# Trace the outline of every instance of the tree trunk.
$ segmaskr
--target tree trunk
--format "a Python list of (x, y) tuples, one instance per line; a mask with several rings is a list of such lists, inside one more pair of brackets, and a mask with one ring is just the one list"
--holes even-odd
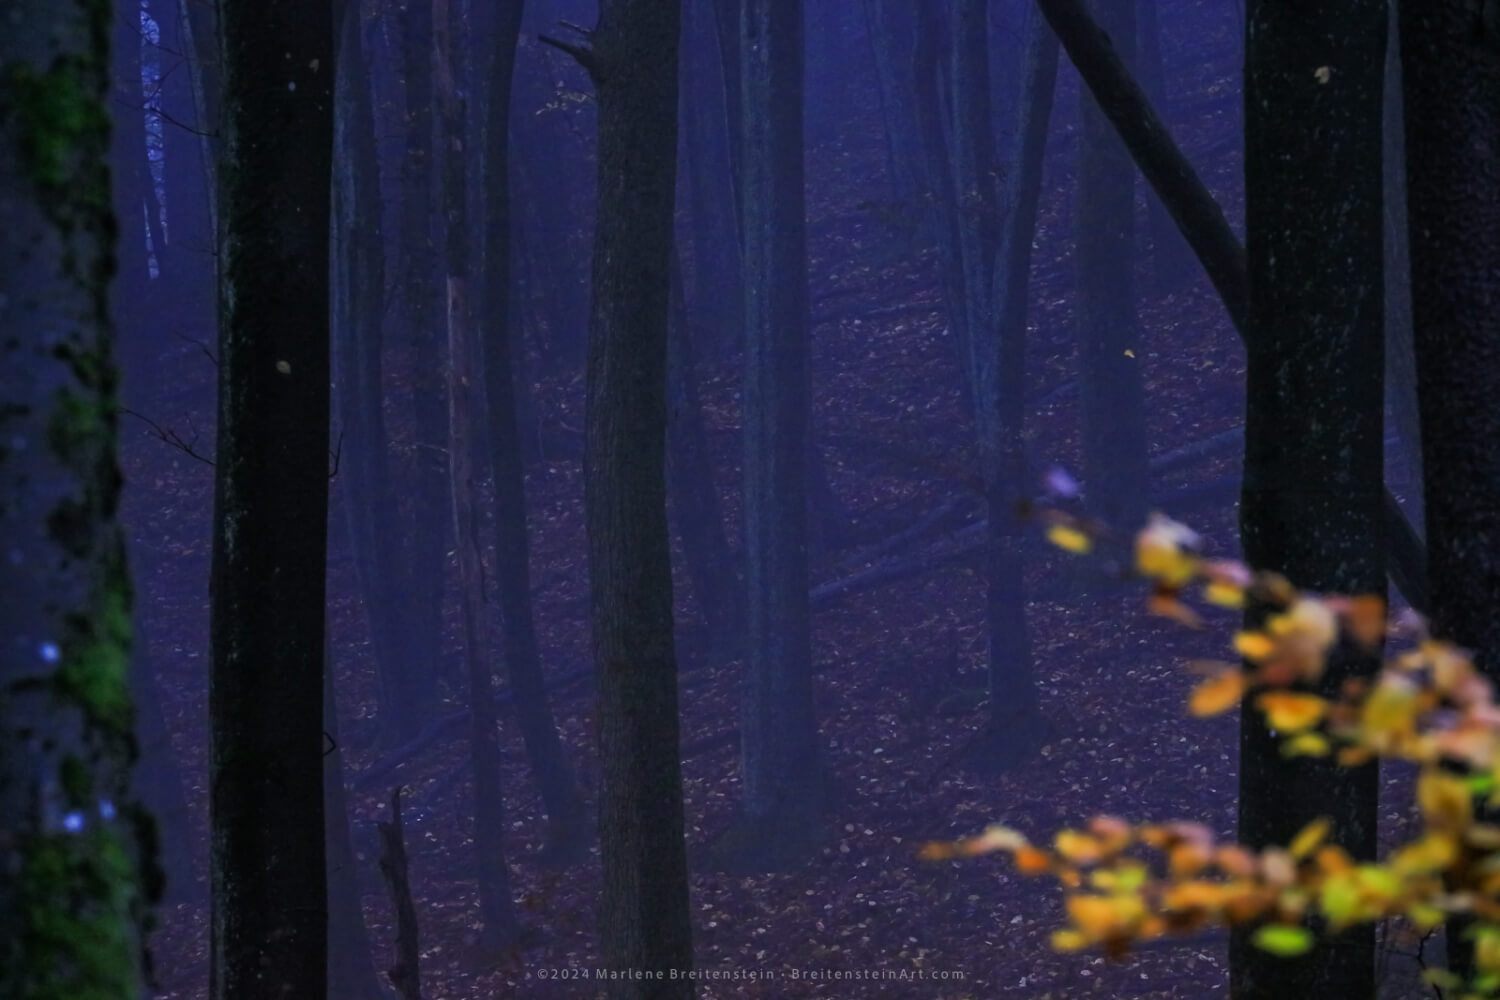
[[(1076, 199), (1075, 316), (1080, 382), (1082, 477), (1085, 497), (1091, 513), (1116, 530), (1131, 531), (1144, 522), (1148, 485), (1144, 387), (1140, 330), (1136, 315), (1135, 289), (1134, 186), (1136, 171), (1130, 155), (1087, 88), (1081, 90), (1081, 127)], [(1100, 28), (1109, 34), (1118, 55), (1128, 67), (1134, 56), (1134, 0), (1090, 0)]]
[(280, 0), (220, 0), (223, 95), (221, 121), (219, 402), (211, 588), (210, 766), (212, 923), (210, 993), (213, 1000), (246, 1000), (275, 995), (317, 1000), (326, 996), (327, 912), (323, 788), (322, 692), (329, 435), (329, 242), (334, 40), (331, 7)]
[[(1148, 187), (1146, 191), (1147, 221), (1151, 244), (1153, 290), (1159, 295), (1174, 292), (1196, 277), (1195, 260), (1159, 196)], [(1136, 0), (1137, 65), (1143, 90), (1161, 115), (1166, 119), (1169, 88), (1165, 73), (1159, 17), (1160, 0)]]
[(694, 996), (692, 981), (669, 973), (693, 968), (682, 787), (672, 584), (665, 487), (666, 385), (669, 277), (677, 148), (679, 5), (677, 0), (604, 0), (589, 48), (547, 39), (580, 59), (593, 80), (598, 102), (598, 197), (593, 259), (593, 297), (586, 383), (585, 498), (589, 559), (592, 641), (598, 680), (600, 784), (599, 827), (603, 883), (600, 912), (601, 955), (605, 968), (663, 977), (613, 979), (605, 985), (609, 1000), (664, 1000)]
[(743, 230), (745, 235), (744, 532), (746, 579), (746, 661), (741, 713), (742, 800), (737, 823), (719, 843), (720, 863), (736, 869), (773, 870), (802, 862), (818, 841), (827, 790), (813, 702), (808, 594), (808, 488), (809, 367), (803, 158), (802, 9), (801, 0), (746, 0), (741, 26), (744, 107)]
[(482, 339), (484, 376), (488, 400), (490, 456), (494, 476), (496, 537), (496, 581), (503, 628), (503, 651), (528, 758), (550, 823), (547, 840), (547, 855), (558, 862), (574, 859), (587, 849), (588, 835), (585, 807), (547, 698), (533, 615), (523, 453), (512, 361), (520, 346), (519, 329), (511, 326), (511, 227), (509, 177), (509, 106), (522, 11), (522, 0), (509, 0), (500, 7), (501, 21), (491, 43), (494, 49), (489, 88), (489, 109), (485, 131), (485, 166), (491, 182), (486, 192), (485, 313), (491, 328)]
[[(1500, 379), (1500, 208), (1493, 185), (1500, 166), (1500, 24), (1480, 18), (1475, 6), (1462, 0), (1408, 0), (1399, 5), (1413, 329), (1417, 370), (1434, 634), (1473, 651), (1478, 667), (1493, 681), (1500, 675), (1500, 554), (1500, 448), (1500, 400), (1493, 389)], [(1449, 966), (1461, 974), (1473, 972), (1472, 942), (1464, 940), (1461, 925), (1449, 924)]]
[(1025, 356), (1031, 256), (1041, 190), (1047, 136), (1059, 64), (1056, 36), (1038, 13), (1028, 21), (1012, 161), (999, 212), (1000, 228), (990, 300), (995, 311), (992, 323), (993, 384), (981, 407), (991, 412), (992, 437), (980, 441), (989, 514), (986, 560), (988, 651), (988, 729), (973, 760), (993, 769), (1004, 769), (1022, 761), (1050, 738), (1053, 728), (1040, 709), (1026, 610), (1024, 586), (1026, 528), (1016, 512), (1031, 490), (1025, 454)]
[[(1108, 36), (1090, 19), (1083, 0), (1036, 0), (1087, 85), (1126, 144), (1141, 171), (1165, 204), (1214, 285), (1238, 334), (1247, 342), (1248, 275), (1244, 252), (1219, 207), (1152, 110), (1148, 101), (1111, 47)], [(1388, 490), (1383, 501), (1389, 571), (1394, 583), (1415, 610), (1426, 609), (1428, 589), (1425, 549), (1421, 540)]]
[(682, 294), (681, 268), (674, 247), (671, 265), (671, 278), (667, 374), (669, 410), (667, 460), (668, 492), (693, 591), (708, 631), (712, 657), (725, 662), (740, 657), (743, 646), (743, 569), (729, 545), (724, 528), (724, 517), (714, 479), (714, 465), (698, 395), (692, 338)]
[(433, 0), (409, 0), (402, 18), (403, 67), (406, 87), (406, 137), (400, 184), (401, 285), (404, 310), (399, 314), (411, 359), (415, 449), (401, 487), (410, 491), (412, 514), (401, 526), (405, 572), (400, 632), (407, 642), (392, 674), (380, 676), (383, 739), (397, 745), (415, 734), (437, 703), (436, 678), (447, 670), (441, 659), (443, 596), (450, 503), (447, 464), (443, 450), (447, 435), (444, 339), (442, 332), (444, 309), (434, 223), (436, 165), (433, 156), (435, 90), (433, 79)]
[(111, 4), (16, 0), (0, 39), (0, 324), (0, 530), (8, 555), (0, 564), (0, 733), (0, 872), (0, 995), (26, 1000), (63, 996), (134, 1000), (143, 993), (143, 919), (161, 890), (154, 857), (140, 856), (151, 841), (151, 820), (130, 795), (130, 774), (136, 755), (129, 684), (131, 592), (116, 510), (121, 480), (116, 458), (116, 378), (110, 338), (109, 287), (115, 249), (108, 168)]
[(381, 695), (379, 704), (390, 708), (386, 717), (407, 716), (417, 723), (419, 705), (399, 681), (422, 660), (403, 614), (411, 599), (399, 568), (405, 565), (395, 528), (399, 523), (389, 469), (382, 380), (382, 323), (385, 310), (385, 261), (378, 229), (363, 222), (381, 213), (375, 128), (369, 73), (356, 3), (347, 3), (343, 17), (335, 89), (332, 298), (336, 400), (342, 446), (338, 482), (342, 494), (348, 541), (368, 625)]
[[(1244, 477), (1240, 513), (1242, 548), (1250, 567), (1282, 574), (1302, 589), (1345, 594), (1385, 594), (1381, 480), (1383, 471), (1382, 90), (1387, 14), (1385, 0), (1341, 0), (1310, 11), (1286, 0), (1251, 0), (1247, 13), (1245, 80), (1247, 252), (1250, 285)], [(1332, 839), (1358, 861), (1373, 861), (1376, 849), (1378, 765), (1344, 768), (1328, 758), (1286, 757), (1250, 695), (1241, 714), (1238, 839), (1254, 849), (1286, 844), (1319, 815), (1333, 820)], [(1253, 946), (1249, 928), (1236, 929), (1231, 939), (1231, 995), (1237, 1000), (1298, 1000), (1375, 996), (1375, 931), (1367, 924), (1321, 940), (1308, 954), (1290, 959)], [(1335, 699), (1348, 678), (1374, 676), (1380, 657), (1344, 649), (1335, 652), (1316, 692)], [(1259, 627), (1276, 608), (1260, 604), (1247, 609), (1247, 627)], [(1331, 66), (1330, 78), (1308, 70)]]
[(329, 922), (329, 951), (327, 967), (328, 997), (332, 1000), (382, 1000), (383, 988), (375, 970), (369, 937), (364, 920), (359, 882), (358, 861), (351, 838), (342, 752), (339, 735), (331, 652), (325, 635), (324, 698), (324, 731), (327, 735), (324, 762), (325, 846), (327, 857), (327, 891)]
[(446, 230), (446, 318), (449, 362), (447, 384), (449, 423), (447, 450), (463, 636), (463, 651), (470, 715), (470, 746), (474, 833), (482, 946), (495, 954), (515, 940), (517, 924), (503, 844), (505, 830), (498, 722), (492, 698), (492, 673), (485, 645), (482, 552), (478, 539), (478, 487), (471, 459), (474, 452), (470, 436), (483, 407), (477, 338), (473, 326), (466, 281), (469, 253), (465, 142), (465, 109), (459, 95), (464, 70), (456, 39), (466, 37), (460, 7), (445, 0), (434, 0), (432, 7), (437, 98), (441, 117), (442, 191)]

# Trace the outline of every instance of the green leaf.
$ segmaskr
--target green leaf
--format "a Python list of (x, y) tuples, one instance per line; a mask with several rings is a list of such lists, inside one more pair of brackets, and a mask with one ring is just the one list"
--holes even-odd
[(1261, 927), (1255, 932), (1252, 939), (1254, 944), (1263, 950), (1282, 957), (1291, 957), (1306, 953), (1313, 945), (1313, 936), (1306, 927), (1277, 924), (1270, 924)]

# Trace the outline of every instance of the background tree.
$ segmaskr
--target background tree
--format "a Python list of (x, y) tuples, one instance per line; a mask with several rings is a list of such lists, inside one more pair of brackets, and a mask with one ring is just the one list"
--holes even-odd
[(220, 236), (219, 399), (211, 588), (210, 752), (212, 932), (211, 996), (216, 1000), (289, 995), (315, 1000), (326, 995), (327, 907), (324, 839), (322, 686), (329, 447), (329, 237), (334, 68), (333, 6), (224, 0), (219, 6), (223, 79), (219, 203)]
[(816, 840), (826, 807), (827, 786), (813, 697), (808, 580), (809, 365), (803, 143), (803, 14), (801, 0), (748, 0), (741, 10), (740, 49), (742, 69), (744, 288), (745, 293), (744, 418), (744, 522), (746, 589), (746, 660), (741, 712), (741, 822), (721, 843), (722, 860), (732, 867), (777, 868), (802, 861)]
[(510, 138), (512, 84), (523, 4), (520, 0), (509, 0), (499, 5), (488, 80), (488, 112), (484, 120), (485, 209), (483, 314), (487, 328), (480, 339), (488, 419), (485, 435), (495, 484), (496, 584), (502, 620), (504, 657), (529, 761), (550, 821), (549, 853), (559, 861), (578, 856), (588, 842), (586, 810), (547, 698), (533, 615), (524, 461), (513, 360), (521, 345), (520, 330), (512, 324)]
[[(1250, 292), (1244, 476), (1240, 520), (1242, 550), (1252, 569), (1278, 572), (1311, 591), (1385, 595), (1382, 516), (1384, 355), (1381, 136), (1386, 10), (1384, 0), (1354, 0), (1321, 6), (1316, 13), (1282, 0), (1252, 0), (1247, 11), (1245, 96), (1247, 247)], [(1332, 839), (1360, 861), (1375, 858), (1379, 767), (1342, 768), (1329, 759), (1288, 758), (1260, 713), (1246, 709), (1240, 719), (1239, 840), (1254, 848), (1286, 843), (1319, 815), (1333, 819)], [(1231, 947), (1231, 993), (1238, 1000), (1374, 996), (1374, 928), (1353, 929), (1295, 960), (1286, 961), (1251, 944), (1248, 931), (1234, 934)], [(1333, 657), (1317, 693), (1335, 696), (1347, 678), (1374, 675), (1380, 657), (1346, 650)], [(1250, 607), (1247, 621), (1258, 627), (1266, 609)]]
[(0, 994), (22, 1000), (67, 996), (133, 1000), (143, 991), (144, 912), (160, 890), (150, 819), (131, 802), (129, 780), (136, 753), (130, 692), (131, 590), (116, 512), (121, 477), (116, 461), (116, 370), (110, 337), (108, 292), (116, 261), (108, 168), (111, 5), (47, 1), (10, 4), (0, 46), (0, 432), (0, 534), (9, 553), (0, 570), (0, 627), (6, 637), (0, 659), (0, 867)]
[[(677, 148), (679, 5), (675, 0), (605, 0), (586, 47), (551, 38), (549, 43), (573, 54), (590, 73), (598, 101), (598, 193), (588, 365), (584, 477), (601, 770), (599, 817), (603, 887), (600, 908), (600, 953), (607, 969), (652, 972), (693, 968), (680, 754), (676, 663), (665, 475), (668, 298)], [(691, 979), (622, 979), (608, 982), (609, 1000), (684, 998), (695, 994)]]
[[(1080, 390), (1083, 487), (1091, 511), (1109, 524), (1139, 524), (1146, 513), (1148, 475), (1141, 333), (1137, 319), (1134, 271), (1135, 164), (1088, 87), (1080, 91), (1082, 127), (1080, 134), (1075, 215), (1075, 312)], [(1135, 59), (1135, 0), (1090, 0), (1099, 27), (1108, 34), (1118, 57), (1129, 67)]]

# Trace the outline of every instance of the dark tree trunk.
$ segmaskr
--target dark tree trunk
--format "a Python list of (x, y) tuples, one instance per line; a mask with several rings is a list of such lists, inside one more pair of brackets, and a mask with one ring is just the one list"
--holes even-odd
[(213, 1000), (291, 996), (313, 1000), (326, 996), (327, 910), (323, 789), (322, 687), (329, 444), (329, 241), (334, 49), (332, 7), (281, 0), (220, 0), (223, 95), (221, 120), (219, 404), (211, 592), (210, 762), (212, 926), (210, 988)]
[[(1495, 543), (1500, 534), (1500, 424), (1500, 274), (1500, 203), (1493, 180), (1500, 175), (1500, 24), (1481, 19), (1474, 5), (1460, 0), (1408, 0), (1399, 5), (1413, 329), (1417, 369), (1434, 633), (1473, 651), (1478, 667), (1492, 680), (1500, 677), (1500, 550)], [(1449, 966), (1462, 973), (1472, 970), (1472, 942), (1464, 940), (1460, 927), (1449, 925)]]
[[(1248, 342), (1248, 276), (1244, 252), (1220, 208), (1152, 110), (1144, 94), (1113, 51), (1108, 38), (1088, 15), (1084, 0), (1036, 0), (1096, 99), (1124, 140), (1139, 168), (1160, 196), (1215, 287), (1238, 334)], [(1427, 607), (1427, 572), (1424, 545), (1387, 490), (1383, 503), (1389, 572), (1399, 591), (1420, 612)]]
[(496, 34), (489, 42), (494, 51), (489, 84), (489, 109), (485, 129), (485, 165), (488, 178), (484, 269), (487, 300), (483, 311), (491, 327), (482, 340), (484, 376), (488, 400), (490, 459), (494, 474), (496, 537), (496, 581), (503, 628), (504, 658), (529, 761), (549, 819), (548, 854), (557, 861), (571, 860), (586, 849), (588, 834), (585, 807), (548, 703), (533, 616), (523, 454), (512, 360), (520, 351), (519, 329), (511, 326), (511, 224), (509, 183), (509, 110), (516, 51), (523, 7), (521, 0), (507, 0), (500, 8)]
[[(111, 4), (20, 0), (7, 6), (7, 29), (0, 33), (0, 338), (0, 535), (7, 550), (0, 577), (0, 824), (0, 995), (27, 999), (47, 996), (134, 1000), (144, 992), (143, 918), (160, 891), (150, 818), (133, 802), (129, 776), (136, 757), (129, 683), (131, 590), (116, 513), (121, 479), (116, 457), (116, 373), (110, 335), (109, 282), (114, 270), (116, 223), (110, 202), (109, 141)], [(64, 122), (56, 117), (60, 99), (69, 112)]]
[[(1243, 556), (1254, 569), (1280, 572), (1299, 587), (1320, 592), (1384, 595), (1386, 572), (1383, 539), (1383, 287), (1381, 137), (1386, 7), (1384, 0), (1349, 0), (1323, 4), (1314, 12), (1286, 0), (1251, 0), (1247, 14), (1245, 77), (1247, 252), (1250, 282), (1244, 477), (1240, 514)], [(1287, 757), (1249, 696), (1241, 713), (1239, 840), (1256, 849), (1285, 844), (1319, 815), (1333, 819), (1332, 839), (1359, 861), (1373, 861), (1376, 848), (1378, 765), (1344, 769), (1328, 758)], [(1231, 939), (1231, 995), (1238, 1000), (1299, 1000), (1375, 996), (1374, 928), (1360, 926), (1319, 942), (1308, 954), (1290, 959), (1254, 947), (1248, 929), (1237, 929)], [(1335, 698), (1348, 678), (1375, 674), (1380, 658), (1345, 648), (1334, 653), (1316, 693)], [(1255, 628), (1277, 607), (1250, 606), (1246, 621)], [(1332, 77), (1323, 79), (1307, 67), (1332, 66)]]
[(692, 980), (668, 978), (668, 970), (689, 970), (693, 964), (683, 806), (672, 581), (665, 491), (666, 381), (669, 277), (677, 147), (679, 5), (677, 0), (604, 0), (588, 49), (549, 39), (578, 57), (591, 74), (598, 102), (598, 189), (589, 349), (584, 466), (593, 648), (597, 673), (601, 776), (599, 818), (603, 886), (600, 907), (601, 955), (605, 968), (660, 974), (662, 978), (611, 980), (605, 991), (610, 1000), (667, 1000), (694, 996)]
[(746, 661), (741, 713), (742, 802), (737, 823), (719, 843), (721, 863), (733, 868), (776, 869), (802, 862), (818, 841), (827, 791), (813, 700), (808, 595), (808, 487), (809, 367), (803, 154), (803, 17), (801, 0), (745, 0), (741, 29), (744, 141), (742, 206), (745, 239), (744, 532), (746, 583)]
[[(1082, 478), (1090, 512), (1117, 530), (1132, 531), (1145, 520), (1148, 484), (1144, 386), (1140, 332), (1136, 314), (1134, 270), (1135, 167), (1129, 153), (1086, 87), (1080, 93), (1082, 121), (1076, 193), (1075, 317), (1080, 381)], [(1099, 25), (1110, 37), (1118, 55), (1128, 67), (1134, 56), (1135, 0), (1090, 0)]]
[(466, 89), (466, 62), (457, 40), (466, 37), (460, 3), (433, 0), (435, 90), (441, 118), (442, 199), (446, 236), (446, 322), (448, 345), (447, 397), (449, 406), (448, 463), (470, 717), (470, 747), (475, 855), (481, 923), (480, 942), (493, 954), (513, 943), (518, 928), (503, 845), (505, 828), (498, 721), (492, 697), (492, 671), (484, 637), (482, 553), (478, 539), (478, 484), (472, 461), (474, 451), (471, 436), (484, 409), (479, 368), (480, 354), (467, 289), (469, 254), (465, 108), (459, 92)]

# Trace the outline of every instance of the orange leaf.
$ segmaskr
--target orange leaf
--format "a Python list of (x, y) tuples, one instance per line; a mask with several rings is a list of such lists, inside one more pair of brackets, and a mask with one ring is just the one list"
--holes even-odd
[(1191, 693), (1188, 706), (1190, 714), (1200, 718), (1221, 714), (1237, 704), (1246, 690), (1247, 682), (1245, 675), (1238, 670), (1230, 669), (1208, 679), (1197, 685)]

